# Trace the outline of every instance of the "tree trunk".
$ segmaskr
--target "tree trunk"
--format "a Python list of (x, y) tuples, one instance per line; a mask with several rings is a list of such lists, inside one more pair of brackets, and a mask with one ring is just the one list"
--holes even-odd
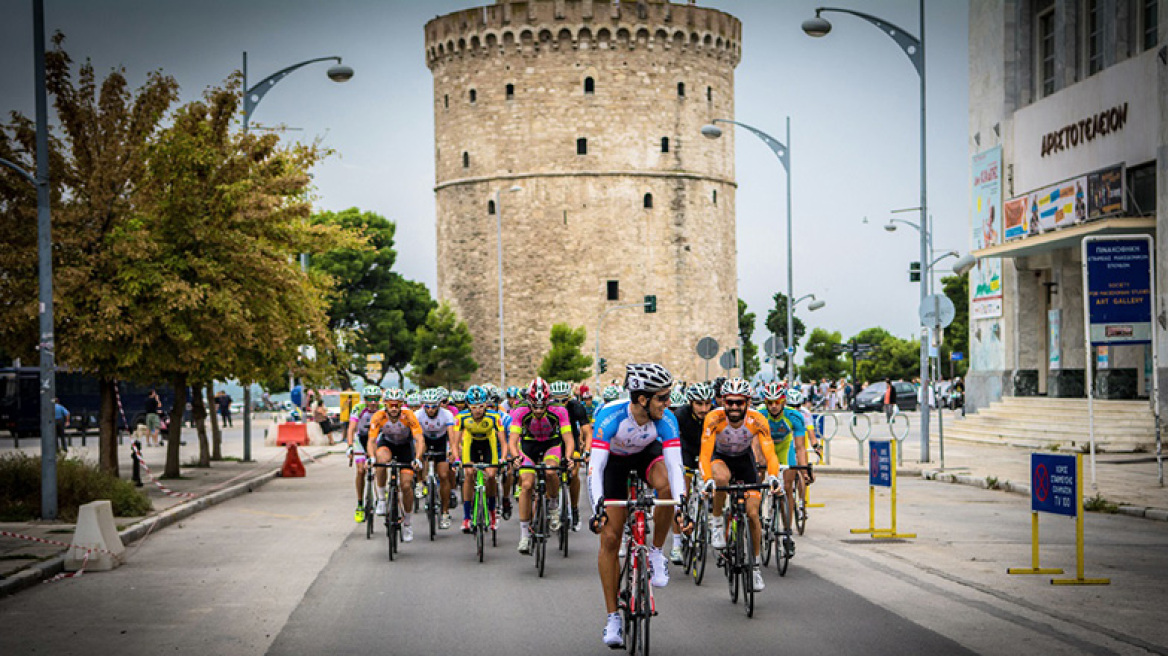
[(199, 444), (199, 455), (198, 468), (210, 468), (210, 447), (207, 435), (205, 419), (207, 414), (207, 407), (204, 403), (202, 394), (203, 386), (194, 384), (191, 388), (192, 419), (196, 427)]
[(212, 429), (212, 446), (211, 461), (222, 461), (221, 443), (222, 441), (222, 431), (218, 422), (218, 418), (214, 396), (213, 384), (209, 384), (206, 389), (206, 406), (209, 411), (210, 418), (210, 422)]
[(169, 414), (170, 415), (167, 440), (167, 455), (163, 478), (179, 478), (181, 474), (180, 465), (180, 454), (182, 423), (187, 397), (187, 391), (186, 376), (181, 374), (176, 376), (171, 380), (174, 396), (173, 404)]
[(117, 431), (117, 416), (116, 381), (104, 378), (99, 381), (100, 397), (99, 424), (99, 463), (100, 470), (119, 478)]

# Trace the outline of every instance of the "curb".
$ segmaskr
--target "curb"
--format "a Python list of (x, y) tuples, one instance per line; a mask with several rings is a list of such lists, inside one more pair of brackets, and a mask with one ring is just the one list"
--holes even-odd
[[(161, 529), (223, 502), (253, 491), (278, 477), (282, 468), (278, 467), (246, 480), (209, 494), (173, 506), (155, 515), (147, 517), (119, 532), (122, 542), (127, 545), (142, 539), (153, 531)], [(61, 554), (47, 560), (32, 565), (0, 581), (0, 597), (6, 597), (45, 581), (63, 572), (65, 555)], [(330, 455), (331, 450), (309, 457), (308, 462)]]
[[(921, 477), (926, 480), (961, 484), (986, 489), (990, 489), (986, 478), (982, 478), (966, 475), (955, 474), (936, 470), (922, 470)], [(1119, 505), (1115, 513), (1128, 516), (1158, 521), (1168, 521), (1168, 509), (1164, 509), (1130, 505)], [(1007, 481), (1002, 481), (995, 489), (1019, 495), (1030, 496), (1031, 490), (1029, 485)]]

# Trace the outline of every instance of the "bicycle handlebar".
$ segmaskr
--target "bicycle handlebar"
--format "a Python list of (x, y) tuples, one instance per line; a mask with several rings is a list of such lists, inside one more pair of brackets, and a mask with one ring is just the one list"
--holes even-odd
[(643, 500), (634, 499), (624, 500), (604, 500), (604, 506), (609, 507), (631, 507), (644, 506), (648, 507), (657, 505), (666, 506), (674, 506), (679, 505), (677, 501), (671, 499), (663, 500), (650, 498)]
[(715, 491), (728, 492), (743, 492), (751, 490), (757, 490), (768, 489), (771, 487), (766, 484), (759, 484), (739, 484), (714, 487)]
[(385, 463), (371, 463), (372, 467), (379, 468), (404, 469), (412, 469), (412, 464), (395, 462), (389, 462)]

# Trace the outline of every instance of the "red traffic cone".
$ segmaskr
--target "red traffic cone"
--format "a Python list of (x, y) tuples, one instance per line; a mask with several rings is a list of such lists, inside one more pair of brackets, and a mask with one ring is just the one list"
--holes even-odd
[(296, 444), (289, 444), (285, 461), (282, 467), (280, 475), (284, 478), (295, 477), (306, 477), (306, 470), (298, 454), (298, 448)]

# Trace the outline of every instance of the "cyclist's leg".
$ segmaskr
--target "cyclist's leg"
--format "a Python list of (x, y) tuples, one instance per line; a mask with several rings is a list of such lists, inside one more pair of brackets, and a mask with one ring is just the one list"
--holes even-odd
[[(377, 500), (385, 500), (385, 495), (388, 474), (386, 468), (375, 468), (375, 489), (377, 496)], [(393, 456), (392, 452), (388, 444), (379, 440), (376, 449), (375, 457), (377, 463), (382, 464), (390, 462)]]
[[(617, 613), (617, 599), (620, 583), (620, 566), (618, 554), (627, 516), (627, 509), (623, 507), (607, 507), (604, 512), (607, 516), (607, 522), (601, 530), (598, 558), (598, 567), (607, 613)], [(603, 490), (605, 499), (626, 499), (628, 495), (627, 480), (632, 464), (627, 456), (610, 455), (603, 475)]]
[[(673, 498), (664, 459), (660, 452), (660, 447), (655, 448), (651, 445), (638, 454), (638, 472), (644, 479), (657, 493), (657, 498), (664, 500)], [(654, 508), (653, 546), (658, 549), (662, 548), (671, 529), (675, 511), (675, 507), (662, 505)]]
[[(414, 489), (413, 491), (415, 473), (412, 468), (404, 468), (399, 471), (399, 486), (405, 517), (404, 521), (405, 525), (409, 525), (414, 503)], [(414, 458), (412, 441), (402, 445), (393, 445), (392, 450), (394, 461), (404, 464), (410, 464)]]
[[(726, 458), (724, 462), (730, 472), (731, 480), (749, 485), (757, 483), (759, 479), (753, 455), (749, 450), (740, 456)], [(759, 516), (759, 508), (761, 496), (757, 490), (752, 490), (747, 493), (746, 504), (747, 513), (751, 528), (752, 545), (751, 546), (756, 557), (759, 555), (761, 542), (761, 524)]]
[(356, 482), (357, 501), (358, 507), (364, 503), (366, 467), (367, 468), (365, 455), (363, 452), (359, 454), (354, 454), (354, 459), (356, 467)]
[[(546, 493), (552, 508), (556, 507), (558, 498), (560, 483), (560, 476), (558, 471), (546, 471), (545, 474), (547, 485), (547, 491)], [(562, 451), (562, 446), (555, 446), (545, 451), (542, 463), (547, 466), (556, 466), (560, 463)]]
[[(730, 481), (730, 470), (724, 461), (715, 453), (711, 468), (716, 487), (722, 487), (727, 486)], [(722, 516), (725, 503), (726, 492), (716, 491), (714, 494), (714, 499), (711, 511), (712, 516), (718, 518)]]

